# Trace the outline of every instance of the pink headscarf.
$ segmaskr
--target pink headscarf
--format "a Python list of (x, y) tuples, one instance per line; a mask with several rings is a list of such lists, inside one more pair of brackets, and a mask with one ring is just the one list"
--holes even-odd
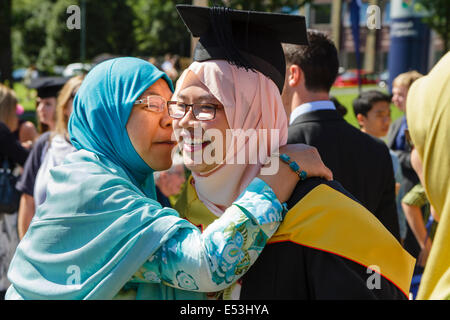
[[(207, 173), (200, 174), (192, 172), (195, 182), (195, 187), (199, 198), (215, 215), (219, 216), (224, 212), (217, 206), (229, 207), (232, 203), (259, 173), (262, 165), (273, 151), (277, 151), (278, 147), (286, 144), (288, 122), (278, 89), (274, 82), (261, 73), (238, 68), (223, 60), (213, 60), (209, 61), (192, 63), (179, 79), (179, 83), (182, 84), (187, 72), (192, 71), (198, 78), (221, 103), (224, 107), (229, 126), (233, 131), (241, 129), (245, 130), (254, 129), (258, 132), (262, 129), (267, 129), (267, 134), (265, 139), (258, 137), (258, 143), (249, 143), (252, 139), (248, 139), (240, 151), (235, 148), (228, 148), (225, 162)], [(245, 152), (250, 155), (259, 154), (258, 145), (265, 149), (264, 156), (258, 158), (256, 164), (236, 164), (236, 156), (238, 152)], [(177, 85), (174, 97), (176, 97), (182, 85)], [(271, 129), (276, 129), (278, 134), (272, 135)], [(236, 143), (237, 137), (233, 135), (233, 143)], [(228, 161), (234, 158), (234, 162)], [(270, 144), (271, 139), (274, 145)]]

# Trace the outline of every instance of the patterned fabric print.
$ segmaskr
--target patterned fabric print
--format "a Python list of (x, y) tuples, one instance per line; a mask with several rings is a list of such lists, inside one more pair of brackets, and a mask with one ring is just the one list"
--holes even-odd
[[(225, 283), (229, 285), (239, 276), (243, 275), (249, 267), (256, 259), (261, 252), (268, 238), (263, 231), (257, 229), (257, 224), (253, 221), (249, 221), (246, 215), (236, 209), (236, 215), (237, 219), (236, 223), (231, 224), (222, 231), (214, 232), (211, 236), (219, 241), (209, 243), (209, 251), (217, 253), (210, 257), (210, 268), (212, 275), (212, 280), (217, 284)], [(224, 238), (220, 241), (220, 237)]]
[(144, 264), (138, 271), (134, 274), (129, 282), (134, 283), (161, 283), (161, 280), (158, 275), (159, 274), (158, 265), (152, 262), (157, 260), (161, 258), (159, 254), (154, 254)]
[(210, 292), (221, 290), (229, 286), (245, 273), (258, 257), (267, 241), (277, 229), (281, 221), (283, 207), (276, 198), (272, 190), (261, 180), (255, 179), (233, 205), (227, 209), (221, 218), (215, 221), (199, 236), (187, 230), (180, 230), (174, 238), (168, 240), (135, 274), (129, 282), (154, 283), (160, 283), (181, 289), (193, 291)]

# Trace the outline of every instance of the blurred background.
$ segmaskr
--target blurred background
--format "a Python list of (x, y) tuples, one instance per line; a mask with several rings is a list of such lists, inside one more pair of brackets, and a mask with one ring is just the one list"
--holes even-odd
[[(330, 35), (339, 51), (340, 63), (340, 74), (331, 92), (347, 109), (346, 120), (357, 126), (351, 106), (352, 101), (360, 91), (375, 88), (390, 93), (390, 85), (394, 76), (413, 69), (426, 74), (449, 48), (450, 38), (450, 0), (310, 0), (231, 0), (227, 1), (133, 0), (104, 1), (92, 0), (0, 0), (0, 82), (13, 87), (28, 117), (33, 121), (35, 105), (34, 91), (26, 87), (31, 78), (41, 76), (71, 76), (89, 71), (95, 64), (110, 58), (120, 56), (136, 56), (150, 61), (165, 71), (175, 80), (181, 72), (191, 61), (191, 49), (194, 42), (177, 13), (174, 5), (182, 3), (205, 6), (222, 5), (237, 9), (279, 12), (304, 15), (309, 28), (321, 30)], [(402, 115), (401, 111), (392, 106), (392, 121)], [(74, 4), (79, 10), (68, 10)]]

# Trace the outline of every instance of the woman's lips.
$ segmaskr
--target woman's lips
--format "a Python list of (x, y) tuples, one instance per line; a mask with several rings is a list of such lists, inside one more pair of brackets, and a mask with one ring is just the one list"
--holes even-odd
[(207, 146), (207, 145), (211, 143), (211, 141), (205, 141), (205, 142), (193, 144), (191, 144), (184, 142), (183, 145), (183, 150), (187, 152), (195, 152), (201, 150)]
[(203, 149), (212, 142), (211, 141), (211, 140), (206, 137), (204, 133), (202, 134), (198, 134), (192, 133), (184, 130), (180, 132), (179, 138), (180, 146), (181, 146), (183, 151), (190, 152), (195, 152)]
[(168, 141), (162, 141), (154, 142), (151, 144), (155, 145), (168, 146), (174, 146), (178, 143), (174, 141), (170, 141), (170, 140)]

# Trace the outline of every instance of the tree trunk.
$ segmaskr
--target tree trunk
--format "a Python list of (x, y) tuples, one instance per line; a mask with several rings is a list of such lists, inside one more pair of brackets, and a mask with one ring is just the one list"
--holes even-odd
[(8, 85), (12, 87), (12, 58), (11, 35), (11, 24), (12, 0), (0, 0), (0, 82)]

